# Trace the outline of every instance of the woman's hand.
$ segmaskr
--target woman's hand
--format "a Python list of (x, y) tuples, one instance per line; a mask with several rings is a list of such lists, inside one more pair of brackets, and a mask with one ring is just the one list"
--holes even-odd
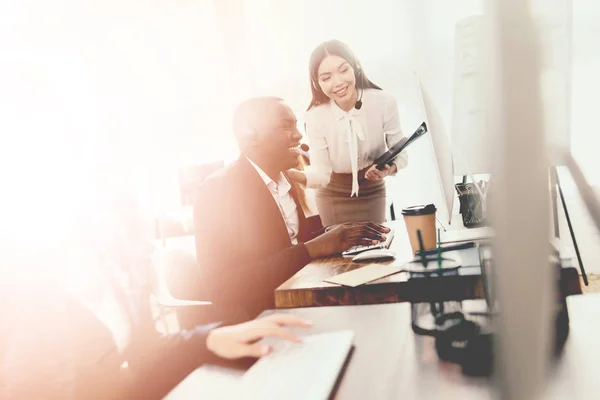
[(269, 353), (270, 349), (268, 345), (257, 343), (260, 339), (267, 337), (277, 337), (281, 339), (299, 343), (300, 339), (291, 332), (286, 326), (295, 326), (307, 328), (311, 326), (311, 323), (293, 315), (285, 314), (275, 314), (266, 317), (246, 322), (241, 324), (223, 327), (212, 330), (208, 335), (207, 340), (207, 348), (215, 354), (223, 358), (230, 359), (236, 359), (246, 357), (260, 357)]
[(378, 170), (374, 163), (367, 171), (364, 178), (373, 181), (378, 181), (390, 175), (395, 173), (397, 170), (397, 166), (394, 164), (390, 167), (387, 163), (382, 171)]
[(286, 171), (287, 176), (291, 179), (291, 180), (303, 185), (306, 185), (307, 180), (305, 175), (304, 172), (294, 169), (290, 169)]

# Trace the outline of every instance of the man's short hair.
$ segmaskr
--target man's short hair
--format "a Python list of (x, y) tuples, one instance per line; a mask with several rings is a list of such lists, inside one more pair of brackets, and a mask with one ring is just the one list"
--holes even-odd
[(283, 102), (283, 99), (275, 96), (266, 96), (262, 97), (252, 98), (241, 103), (236, 109), (233, 119), (233, 128), (234, 134), (239, 143), (249, 134), (253, 132), (256, 129), (259, 118), (263, 117), (266, 113), (271, 111), (270, 107), (276, 104)]

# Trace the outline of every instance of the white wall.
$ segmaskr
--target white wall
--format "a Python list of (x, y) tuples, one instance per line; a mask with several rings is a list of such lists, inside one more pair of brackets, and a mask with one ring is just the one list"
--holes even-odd
[(573, 0), (573, 12), (574, 16), (573, 33), (573, 67), (571, 123), (571, 144), (573, 154), (579, 161), (584, 172), (592, 183), (600, 187), (600, 161), (597, 150), (600, 140), (600, 130), (598, 120), (598, 105), (600, 101), (600, 47), (598, 43), (600, 39), (600, 4), (593, 0)]
[[(25, 0), (3, 4), (1, 34), (14, 40), (2, 42), (2, 82), (2, 112), (12, 117), (3, 118), (3, 132), (22, 132), (11, 136), (23, 138), (23, 143), (38, 143), (36, 157), (62, 151), (66, 147), (53, 144), (51, 153), (44, 141), (57, 132), (87, 143), (91, 153), (114, 156), (113, 139), (120, 143), (122, 162), (137, 173), (142, 191), (153, 194), (150, 209), (164, 203), (177, 204), (176, 185), (176, 166), (183, 164), (236, 157), (237, 151), (230, 129), (230, 117), (235, 104), (250, 95), (271, 94), (285, 97), (301, 119), (310, 97), (307, 66), (310, 51), (321, 41), (336, 38), (347, 42), (358, 56), (371, 79), (393, 93), (399, 101), (403, 127), (408, 135), (422, 119), (410, 88), (412, 71), (416, 71), (440, 112), (447, 134), (451, 134), (453, 91), (454, 35), (456, 21), (482, 12), (482, 0), (447, 1), (443, 0), (374, 0), (367, 3), (357, 0), (182, 0), (167, 2), (159, 0), (57, 1)], [(594, 147), (588, 144), (595, 136), (595, 100), (600, 89), (597, 71), (600, 61), (598, 21), (600, 11), (594, 0), (574, 0), (574, 39), (572, 147), (594, 182), (599, 179)], [(51, 118), (62, 115), (61, 120), (44, 123), (38, 118), (28, 118), (31, 109), (22, 114), (11, 112), (19, 105), (27, 104), (29, 97), (56, 109)], [(396, 196), (399, 201), (414, 202), (431, 194), (402, 189), (400, 184)], [(416, 145), (408, 151), (413, 164), (432, 156)], [(416, 183), (418, 171), (409, 171), (403, 177)], [(46, 157), (45, 162), (62, 159), (58, 157)], [(106, 163), (116, 165), (116, 159)]]
[[(178, 193), (176, 167), (187, 163), (220, 159), (224, 150), (232, 153), (229, 116), (223, 114), (220, 104), (226, 100), (222, 86), (228, 77), (221, 72), (223, 49), (219, 42), (213, 2), (196, 0), (168, 2), (158, 0), (88, 1), (65, 0), (54, 2), (26, 0), (2, 5), (0, 34), (12, 40), (2, 40), (0, 56), (2, 135), (10, 138), (12, 147), (4, 148), (12, 157), (2, 159), (9, 165), (22, 161), (30, 171), (4, 169), (16, 181), (23, 181), (41, 171), (48, 173), (59, 164), (69, 162), (74, 170), (99, 164), (106, 168), (119, 169), (123, 175), (131, 174), (148, 210), (178, 205)], [(77, 144), (77, 155), (67, 150)], [(53, 177), (64, 176), (57, 171)]]

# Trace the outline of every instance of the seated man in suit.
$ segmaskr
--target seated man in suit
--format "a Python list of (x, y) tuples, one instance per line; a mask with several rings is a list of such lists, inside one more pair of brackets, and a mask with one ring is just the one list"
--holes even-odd
[(297, 196), (284, 171), (297, 166), (301, 133), (297, 130), (295, 113), (280, 99), (272, 96), (250, 99), (239, 106), (234, 117), (234, 132), (242, 154), (238, 160), (208, 178), (202, 185), (194, 211), (197, 260), (199, 268), (198, 282), (190, 282), (197, 290), (201, 287), (203, 298), (211, 300), (221, 316), (226, 314), (231, 322), (251, 319), (265, 309), (274, 308), (274, 290), (312, 260), (339, 253), (355, 245), (369, 245), (385, 239), (388, 228), (374, 223), (350, 223), (335, 226), (323, 233), (322, 225), (309, 223), (297, 201)]

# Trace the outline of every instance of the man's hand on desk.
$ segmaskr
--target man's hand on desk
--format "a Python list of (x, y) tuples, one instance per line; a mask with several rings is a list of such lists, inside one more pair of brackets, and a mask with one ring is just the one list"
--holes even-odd
[(228, 359), (237, 359), (245, 357), (260, 357), (268, 354), (270, 349), (268, 345), (257, 343), (260, 339), (267, 337), (277, 337), (281, 339), (298, 343), (301, 340), (293, 334), (286, 326), (294, 326), (307, 328), (311, 327), (311, 323), (292, 315), (286, 314), (275, 314), (266, 317), (250, 321), (236, 325), (221, 327), (213, 330), (209, 333), (206, 340), (207, 348), (217, 356)]
[(385, 234), (390, 232), (390, 228), (384, 226), (379, 224), (369, 222), (363, 223), (346, 223), (335, 226), (316, 238), (305, 243), (305, 245), (310, 257), (314, 259), (339, 254), (348, 249), (354, 246), (363, 245), (372, 245), (385, 240)]

